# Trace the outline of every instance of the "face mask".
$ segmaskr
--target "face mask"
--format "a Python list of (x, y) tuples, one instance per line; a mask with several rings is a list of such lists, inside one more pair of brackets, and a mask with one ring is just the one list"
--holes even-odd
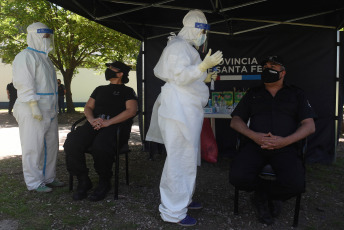
[(195, 45), (198, 46), (199, 46), (203, 45), (206, 40), (206, 34), (200, 34), (202, 35), (198, 36), (196, 42), (195, 40)]
[(122, 83), (125, 84), (129, 82), (129, 80), (128, 76), (124, 76), (124, 74), (122, 78)]
[(272, 83), (278, 81), (280, 79), (279, 74), (279, 73), (283, 71), (279, 71), (269, 68), (265, 68), (262, 73), (261, 76), (262, 81), (265, 83)]
[(115, 72), (108, 68), (107, 68), (105, 72), (105, 78), (106, 80), (110, 80), (112, 78), (119, 78), (117, 77), (117, 73), (118, 73), (120, 72)]
[(52, 43), (51, 39), (49, 38), (43, 38), (44, 42), (44, 48), (45, 50), (44, 51), (46, 52), (47, 56), (49, 52), (53, 50), (51, 49), (53, 49), (51, 45)]

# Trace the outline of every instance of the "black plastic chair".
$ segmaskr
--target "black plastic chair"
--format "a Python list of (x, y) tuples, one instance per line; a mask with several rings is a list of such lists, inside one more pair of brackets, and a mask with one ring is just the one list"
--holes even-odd
[[(116, 133), (116, 146), (114, 154), (115, 168), (114, 193), (114, 199), (116, 200), (118, 199), (118, 195), (119, 173), (119, 155), (121, 154), (125, 154), (126, 168), (126, 184), (129, 185), (129, 168), (128, 170), (129, 163), (128, 154), (131, 150), (130, 151), (128, 143), (130, 136), (131, 129), (133, 122), (133, 118), (131, 118), (119, 124)], [(82, 117), (82, 118), (73, 123), (73, 124), (71, 128), (71, 132), (72, 132), (79, 126), (82, 121), (86, 120), (86, 117)], [(74, 178), (72, 174), (69, 174), (69, 190), (72, 191), (73, 189), (73, 180)], [(91, 154), (92, 150), (91, 147), (85, 151), (87, 153)]]
[[(265, 165), (261, 172), (259, 176), (263, 179), (266, 180), (276, 180), (276, 175), (272, 168), (270, 164), (266, 164), (268, 165)], [(298, 226), (300, 207), (301, 197), (302, 193), (300, 193), (296, 195), (296, 199), (294, 212), (293, 227), (297, 227)], [(299, 146), (302, 156), (302, 160), (304, 168), (305, 166), (305, 156), (307, 148), (307, 138), (305, 138), (300, 141), (299, 142), (300, 148)], [(239, 214), (238, 208), (239, 198), (239, 190), (241, 190), (237, 187), (235, 187), (234, 204), (234, 214), (237, 215)], [(240, 151), (241, 137), (238, 137), (237, 140), (236, 147), (237, 151)]]

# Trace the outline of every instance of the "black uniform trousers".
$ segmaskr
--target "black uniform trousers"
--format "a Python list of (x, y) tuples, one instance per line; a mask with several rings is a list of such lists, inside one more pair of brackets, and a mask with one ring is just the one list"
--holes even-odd
[(59, 109), (59, 113), (63, 113), (61, 112), (65, 113), (65, 109), (64, 96), (58, 96), (58, 103)]
[[(229, 178), (231, 184), (242, 190), (251, 191), (253, 190), (258, 191), (262, 191), (268, 195), (270, 199), (279, 200), (286, 200), (305, 190), (305, 171), (301, 156), (296, 146), (289, 146), (279, 150), (263, 150), (255, 143), (251, 141), (242, 146), (239, 152), (232, 161)], [(268, 181), (260, 178), (259, 175), (262, 169), (267, 163), (271, 165), (276, 175), (276, 181)]]
[(12, 113), (12, 110), (15, 103), (16, 102), (16, 98), (12, 99), (14, 98), (10, 98), (9, 103), (8, 109), (8, 113)]
[(113, 125), (103, 128), (99, 130), (95, 130), (88, 121), (84, 125), (79, 127), (75, 130), (69, 133), (66, 140), (64, 144), (64, 148), (66, 155), (66, 160), (67, 170), (72, 174), (77, 176), (84, 175), (88, 173), (88, 169), (86, 163), (85, 151), (91, 146), (92, 151), (91, 153), (93, 157), (94, 163), (94, 167), (100, 178), (104, 178), (107, 179), (111, 178), (113, 174), (112, 169), (114, 158), (114, 152), (116, 145), (116, 133), (117, 125)]

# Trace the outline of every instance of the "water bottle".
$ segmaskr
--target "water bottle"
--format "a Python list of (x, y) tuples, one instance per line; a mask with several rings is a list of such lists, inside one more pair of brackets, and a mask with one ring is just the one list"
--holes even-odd
[(208, 99), (208, 107), (211, 108), (212, 106), (212, 99)]
[(214, 104), (216, 112), (217, 113), (221, 112), (220, 111), (220, 107), (218, 101), (218, 97), (215, 97), (215, 106)]
[(222, 113), (226, 113), (226, 103), (223, 96), (221, 96), (220, 105), (220, 112)]

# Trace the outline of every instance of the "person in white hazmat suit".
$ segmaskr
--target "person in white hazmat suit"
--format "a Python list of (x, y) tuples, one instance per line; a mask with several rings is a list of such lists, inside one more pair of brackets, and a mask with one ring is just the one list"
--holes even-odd
[(154, 69), (154, 75), (167, 83), (162, 87), (161, 92), (154, 105), (149, 129), (146, 136), (146, 141), (152, 141), (165, 144), (167, 155), (160, 183), (160, 187), (161, 203), (159, 207), (160, 214), (163, 220), (169, 222), (177, 223), (184, 226), (190, 226), (195, 225), (197, 221), (193, 218), (187, 215), (187, 209), (197, 209), (202, 208), (201, 204), (192, 201), (192, 196), (195, 188), (195, 184), (200, 146), (200, 136), (204, 117), (203, 112), (203, 107), (207, 104), (209, 96), (209, 90), (204, 81), (210, 81), (207, 77), (206, 70), (218, 64), (222, 61), (222, 52), (218, 51), (211, 56), (211, 49), (202, 62), (198, 51), (192, 46), (199, 47), (206, 41), (206, 33), (209, 28), (205, 15), (199, 10), (190, 10), (183, 19), (184, 26), (177, 36), (171, 36), (157, 64)]
[(34, 190), (38, 192), (48, 192), (52, 191), (52, 187), (59, 187), (65, 185), (56, 178), (56, 161), (59, 144), (58, 135), (57, 106), (57, 79), (54, 67), (47, 54), (53, 49), (53, 31), (42, 23), (37, 22), (27, 26), (27, 39), (28, 47), (15, 56), (13, 63), (13, 84), (17, 90), (18, 96), (13, 113), (19, 125), (20, 136), (22, 151), (22, 161), (24, 177), (28, 190)]

